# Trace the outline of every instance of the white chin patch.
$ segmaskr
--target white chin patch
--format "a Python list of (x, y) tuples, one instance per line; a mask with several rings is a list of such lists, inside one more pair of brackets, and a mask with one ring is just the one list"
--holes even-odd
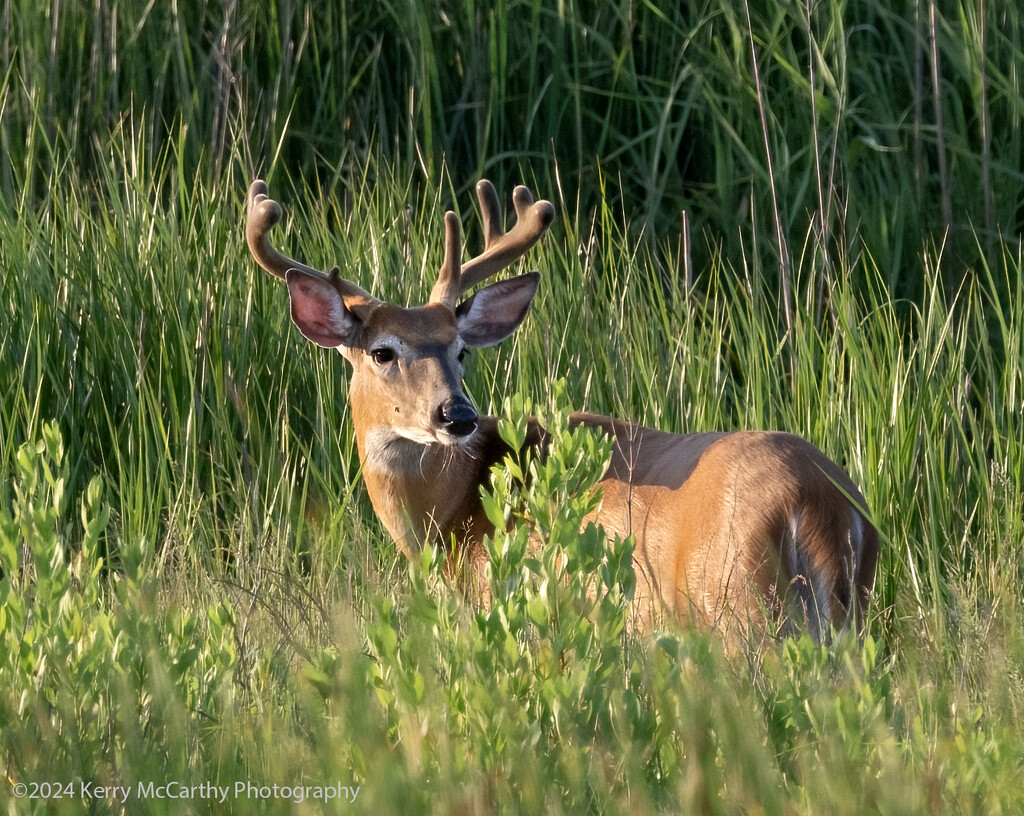
[(432, 432), (419, 428), (391, 427), (385, 429), (379, 429), (371, 432), (367, 437), (369, 458), (377, 460), (383, 460), (414, 455), (418, 457), (420, 455), (409, 448), (410, 443), (417, 446), (439, 445), (457, 447), (464, 447), (476, 438), (477, 430), (465, 436), (457, 436), (440, 429)]
[(470, 441), (476, 438), (476, 433), (461, 437), (456, 437), (444, 432), (433, 434), (417, 429), (405, 429), (389, 428), (385, 430), (376, 430), (369, 433), (366, 438), (366, 461), (375, 467), (382, 467), (394, 470), (414, 472), (421, 470), (425, 456), (431, 448), (438, 454), (445, 448), (468, 450)]
[(420, 428), (405, 428), (392, 426), (396, 435), (418, 444), (426, 445), (444, 441), (436, 434)]
[(479, 427), (478, 424), (471, 433), (464, 435), (454, 435), (440, 429), (437, 433), (435, 441), (445, 445), (464, 447), (473, 440), (476, 436)]
[(472, 433), (461, 436), (452, 434), (443, 429), (437, 429), (430, 431), (419, 428), (406, 428), (392, 427), (395, 435), (412, 442), (423, 445), (439, 444), (450, 446), (463, 446), (475, 437), (478, 429), (478, 425)]

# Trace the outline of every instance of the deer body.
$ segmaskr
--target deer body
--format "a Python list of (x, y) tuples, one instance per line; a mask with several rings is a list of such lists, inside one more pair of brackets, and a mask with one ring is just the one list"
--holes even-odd
[[(804, 620), (813, 638), (861, 618), (873, 581), (878, 548), (877, 533), (867, 519), (865, 501), (846, 473), (811, 444), (796, 436), (773, 432), (671, 434), (592, 414), (576, 414), (572, 420), (613, 437), (612, 461), (600, 485), (600, 503), (592, 518), (612, 534), (635, 537), (634, 565), (638, 574), (633, 617), (647, 628), (666, 618), (693, 619), (735, 632), (766, 611), (780, 624)], [(479, 417), (462, 390), (462, 357), (467, 347), (493, 345), (511, 334), (524, 319), (540, 279), (534, 272), (494, 283), (457, 302), (471, 287), (513, 262), (540, 238), (553, 216), (553, 208), (521, 186), (515, 190), (516, 227), (504, 234), (496, 194), (487, 181), (477, 185), (487, 241), (484, 253), (462, 266), (458, 218), (446, 213), (446, 251), (441, 273), (427, 306), (405, 309), (376, 299), (332, 270), (327, 275), (283, 256), (270, 246), (266, 233), (281, 218), (280, 206), (266, 197), (266, 186), (257, 180), (250, 189), (247, 239), (254, 257), (265, 269), (288, 282), (293, 320), (306, 337), (324, 347), (337, 347), (352, 365), (350, 404), (365, 483), (376, 513), (402, 550), (411, 557), (427, 542), (456, 547), (455, 557), (472, 573), (480, 573), (487, 559), (481, 540), (493, 530), (482, 509), (479, 492), (491, 469), (508, 451), (493, 417)], [(533, 424), (526, 444), (538, 445), (544, 432)]]
[(863, 515), (864, 499), (844, 471), (803, 438), (779, 432), (669, 434), (602, 417), (581, 414), (580, 421), (614, 436), (612, 461), (601, 485), (601, 501), (594, 519), (610, 531), (636, 538), (637, 618), (650, 626), (663, 614), (678, 619), (694, 619), (726, 628), (755, 619), (766, 609), (780, 624), (804, 619), (813, 637), (820, 638), (830, 623), (840, 627), (862, 613), (874, 578), (878, 535)]

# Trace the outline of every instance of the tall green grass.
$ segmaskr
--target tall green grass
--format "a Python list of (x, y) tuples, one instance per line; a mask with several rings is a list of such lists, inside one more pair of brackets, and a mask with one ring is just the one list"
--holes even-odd
[[(229, 2), (40, 4), (19, 0), (4, 7), (0, 192), (5, 200), (46, 201), (50, 168), (66, 164), (102, 174), (109, 132), (128, 123), (151, 161), (172, 143), (186, 183), (229, 175), (237, 184), (280, 167), (331, 190), (359, 178), (373, 155), (434, 185), (445, 168), (462, 190), (483, 174), (503, 183), (559, 175), (562, 190), (589, 211), (601, 201), (597, 170), (613, 180), (613, 201), (652, 244), (677, 232), (684, 210), (697, 237), (707, 232), (731, 264), (739, 267), (744, 250), (787, 268), (796, 264), (806, 235), (817, 236), (816, 251), (831, 259), (863, 242), (893, 293), (920, 301), (926, 277), (922, 246), (944, 246), (946, 289), (957, 287), (965, 267), (998, 266), (1001, 242), (1015, 240), (1021, 227), (1022, 109), (1016, 67), (1022, 60), (1022, 15), (1013, 5), (956, 2), (940, 9), (921, 1), (893, 8), (870, 0), (740, 4), (710, 0), (688, 3), (506, 1), (489, 8), (470, 2), (354, 2), (331, 4)], [(709, 260), (705, 242), (696, 241), (699, 267)]]
[[(5, 5), (0, 122), (0, 732), (8, 812), (80, 812), (82, 800), (11, 800), (14, 783), (202, 780), (361, 785), (357, 806), (380, 811), (666, 812), (992, 812), (1021, 810), (1024, 631), (1020, 593), (1024, 506), (1020, 426), (1024, 373), (1019, 215), (1021, 98), (1013, 83), (1023, 27), (1017, 10), (959, 6), (934, 21), (865, 2), (751, 6), (748, 15), (722, 3), (660, 8), (657, 4), (346, 4), (324, 7), (225, 4), (81, 5)], [(629, 571), (607, 569), (603, 608), (584, 590), (599, 540), (562, 533), (550, 543), (576, 566), (565, 586), (512, 539), (495, 541), (495, 607), (480, 614), (440, 579), (435, 563), (404, 564), (367, 505), (348, 418), (344, 360), (308, 345), (289, 324), (285, 292), (248, 259), (242, 232), (245, 186), (259, 172), (289, 213), (274, 240), (314, 265), (339, 264), (347, 277), (398, 303), (423, 301), (441, 261), (442, 210), (460, 209), (472, 247), (480, 240), (468, 187), (485, 172), (505, 191), (522, 179), (557, 206), (552, 233), (525, 263), (542, 271), (542, 294), (516, 338), (470, 359), (467, 386), (482, 409), (521, 419), (527, 401), (616, 413), (673, 431), (773, 427), (801, 433), (846, 466), (865, 493), (884, 543), (866, 639), (821, 650), (802, 640), (773, 645), (758, 661), (726, 656), (704, 632), (668, 632), (649, 642), (617, 628)], [(551, 475), (526, 500), (535, 513), (564, 513), (566, 530), (586, 509)], [(944, 129), (934, 128), (929, 33), (936, 33)], [(564, 462), (599, 470), (600, 455), (578, 440), (565, 442)], [(283, 813), (294, 802), (232, 800), (234, 808)], [(780, 269), (790, 275), (792, 312), (780, 313)], [(197, 814), (230, 809), (201, 799), (185, 806)], [(180, 812), (181, 803), (146, 801), (150, 810)]]

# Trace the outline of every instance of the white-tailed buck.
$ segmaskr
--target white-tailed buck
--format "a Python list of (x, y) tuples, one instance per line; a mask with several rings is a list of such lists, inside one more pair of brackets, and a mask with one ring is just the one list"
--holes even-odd
[[(379, 300), (339, 275), (337, 267), (325, 274), (280, 254), (268, 241), (268, 232), (283, 215), (262, 181), (254, 181), (248, 195), (247, 243), (261, 267), (288, 283), (292, 319), (305, 337), (323, 347), (336, 347), (353, 366), (349, 402), (367, 490), (378, 516), (406, 554), (415, 554), (426, 542), (439, 544), (475, 573), (487, 559), (482, 537), (492, 531), (478, 496), (492, 466), (507, 453), (492, 417), (479, 416), (461, 388), (464, 350), (499, 343), (519, 327), (537, 290), (539, 274), (531, 273), (493, 283), (460, 300), (471, 288), (508, 266), (537, 242), (553, 219), (554, 207), (518, 186), (513, 193), (517, 221), (506, 234), (494, 186), (483, 180), (476, 186), (486, 235), (484, 253), (462, 264), (459, 218), (451, 212), (445, 214), (445, 257), (428, 304), (407, 309)], [(612, 460), (599, 488), (602, 492), (595, 518), (609, 533), (635, 537), (635, 617), (648, 627), (665, 616), (733, 629), (770, 613), (781, 626), (804, 621), (815, 639), (862, 617), (874, 577), (879, 543), (863, 498), (846, 473), (805, 439), (778, 432), (670, 434), (602, 416), (578, 413), (573, 420), (614, 437)], [(532, 445), (542, 436), (533, 428)]]

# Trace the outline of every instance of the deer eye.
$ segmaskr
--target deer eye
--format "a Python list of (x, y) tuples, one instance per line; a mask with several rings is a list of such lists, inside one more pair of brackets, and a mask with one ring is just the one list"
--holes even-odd
[(469, 353), (470, 349), (468, 347), (464, 347), (458, 354), (458, 361), (463, 362)]
[(380, 365), (384, 365), (393, 362), (396, 358), (396, 354), (395, 350), (389, 347), (380, 347), (371, 350), (370, 355), (375, 364)]

